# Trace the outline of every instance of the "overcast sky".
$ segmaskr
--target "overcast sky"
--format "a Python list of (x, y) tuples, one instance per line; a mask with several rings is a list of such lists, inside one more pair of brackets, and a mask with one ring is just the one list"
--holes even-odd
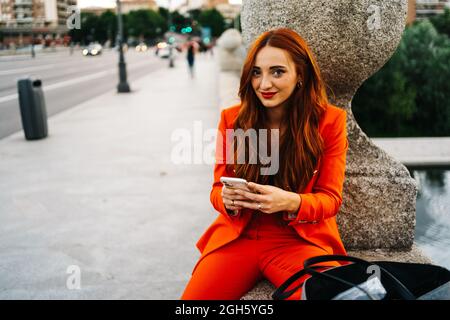
[[(85, 7), (95, 6), (102, 7), (111, 7), (115, 6), (115, 4), (116, 0), (78, 0), (78, 6), (82, 8)], [(176, 7), (185, 2), (185, 0), (172, 0), (171, 2), (171, 6), (172, 8)], [(160, 6), (167, 7), (169, 2), (168, 0), (156, 0), (157, 4)], [(191, 0), (192, 5), (201, 4), (202, 0)], [(228, 2), (233, 3), (240, 3), (243, 1), (239, 0), (231, 0)]]

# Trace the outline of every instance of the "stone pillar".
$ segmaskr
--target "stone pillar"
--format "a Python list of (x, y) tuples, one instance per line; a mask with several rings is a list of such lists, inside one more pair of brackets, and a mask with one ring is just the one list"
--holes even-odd
[(307, 42), (317, 58), (323, 77), (330, 89), (329, 94), (330, 102), (348, 111), (348, 129), (349, 149), (347, 159), (346, 178), (344, 186), (344, 201), (337, 219), (342, 238), (347, 249), (366, 249), (381, 248), (405, 250), (411, 248), (414, 238), (415, 216), (415, 205), (417, 190), (416, 184), (405, 167), (371, 142), (358, 125), (351, 111), (351, 101), (356, 91), (363, 82), (382, 67), (394, 52), (398, 45), (406, 22), (407, 0), (244, 0), (241, 15), (244, 43), (247, 48), (254, 39), (264, 31), (280, 27), (288, 27), (298, 32)]
[(242, 37), (238, 30), (234, 29), (228, 29), (221, 35), (217, 42), (219, 61), (220, 71), (234, 71), (240, 73), (246, 54), (245, 49), (243, 45)]
[(246, 50), (243, 44), (242, 36), (238, 30), (234, 29), (227, 29), (220, 37), (217, 41), (217, 46), (219, 70), (219, 105), (221, 109), (239, 103), (240, 100), (238, 96), (239, 86), (239, 80), (241, 71), (246, 54)]

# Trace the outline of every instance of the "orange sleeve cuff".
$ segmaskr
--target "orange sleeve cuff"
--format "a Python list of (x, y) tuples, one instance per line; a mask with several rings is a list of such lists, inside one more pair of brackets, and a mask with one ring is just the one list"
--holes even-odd
[(311, 199), (312, 195), (310, 194), (301, 194), (301, 201), (300, 206), (297, 212), (293, 213), (289, 213), (285, 212), (283, 215), (284, 220), (291, 221), (288, 225), (292, 225), (304, 223), (316, 223), (320, 220), (316, 217), (310, 215), (310, 213), (315, 211), (312, 205)]

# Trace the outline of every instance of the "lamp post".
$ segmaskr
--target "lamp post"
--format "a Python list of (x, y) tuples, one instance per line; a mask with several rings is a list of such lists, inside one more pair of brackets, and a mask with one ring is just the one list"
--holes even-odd
[(170, 9), (171, 5), (171, 0), (168, 0), (168, 15), (169, 33), (169, 68), (173, 68), (174, 67), (173, 56), (173, 45), (170, 40), (170, 37), (172, 37), (171, 32), (172, 21), (172, 17)]
[(125, 93), (130, 92), (130, 88), (127, 81), (126, 64), (124, 59), (123, 50), (123, 28), (121, 10), (121, 4), (120, 0), (116, 0), (117, 11), (118, 21), (118, 32), (119, 54), (119, 61), (118, 65), (119, 69), (119, 83), (117, 86), (117, 91), (120, 93)]

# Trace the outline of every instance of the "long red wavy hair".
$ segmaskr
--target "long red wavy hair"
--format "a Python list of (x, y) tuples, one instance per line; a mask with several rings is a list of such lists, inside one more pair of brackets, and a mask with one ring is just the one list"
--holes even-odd
[[(318, 130), (319, 121), (328, 103), (325, 85), (322, 79), (318, 65), (312, 53), (304, 39), (293, 30), (286, 28), (281, 28), (265, 32), (256, 39), (249, 50), (243, 66), (240, 82), (239, 95), (241, 102), (241, 107), (234, 125), (234, 130), (240, 129), (245, 130), (254, 128), (258, 133), (258, 129), (268, 129), (267, 122), (266, 108), (258, 98), (252, 86), (252, 72), (258, 52), (265, 46), (269, 46), (282, 49), (288, 52), (296, 68), (297, 74), (304, 84), (301, 88), (296, 87), (287, 102), (283, 121), (286, 125), (286, 133), (280, 138), (279, 149), (279, 169), (272, 182), (276, 186), (288, 191), (296, 192), (303, 189), (312, 177), (314, 168), (323, 152), (323, 142)], [(234, 147), (234, 164), (228, 164), (229, 168), (235, 171), (235, 175), (250, 181), (263, 184), (269, 184), (269, 176), (260, 174), (261, 163), (247, 163), (249, 146), (244, 143), (246, 158), (245, 163), (237, 163), (238, 153), (243, 151)], [(234, 146), (238, 145), (235, 137)], [(267, 147), (270, 153), (270, 146)]]

